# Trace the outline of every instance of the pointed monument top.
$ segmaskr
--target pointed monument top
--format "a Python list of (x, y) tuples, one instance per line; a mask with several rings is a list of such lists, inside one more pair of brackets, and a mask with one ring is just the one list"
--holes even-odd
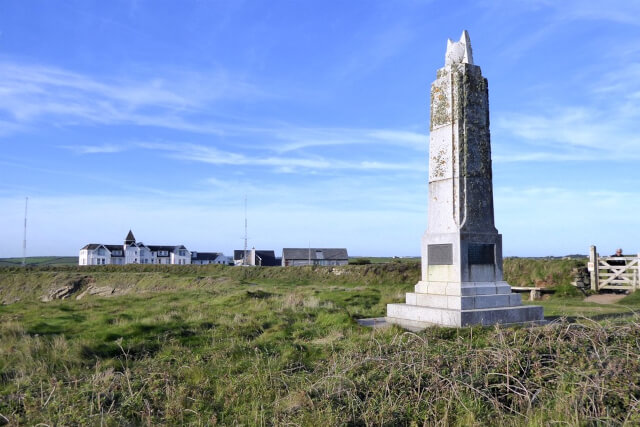
[(462, 34), (458, 42), (454, 42), (448, 38), (447, 43), (447, 48), (445, 56), (445, 65), (449, 65), (455, 63), (464, 63), (473, 64), (473, 59), (470, 39), (467, 31), (463, 30)]

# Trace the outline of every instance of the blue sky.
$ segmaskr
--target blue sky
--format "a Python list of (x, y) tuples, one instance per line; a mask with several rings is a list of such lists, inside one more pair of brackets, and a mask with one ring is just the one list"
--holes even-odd
[(150, 244), (184, 244), (191, 250), (228, 252), (243, 245), (245, 193), (248, 199), (249, 245), (278, 251), (284, 247), (347, 247), (352, 255), (419, 255), (420, 237), (426, 227), (429, 91), (437, 69), (443, 66), (447, 38), (458, 39), (463, 29), (469, 30), (475, 62), (489, 80), (496, 226), (503, 235), (504, 255), (533, 256), (587, 253), (591, 243), (607, 254), (620, 245), (628, 253), (639, 252), (640, 206), (640, 1), (416, 1), (69, 1), (1, 0), (0, 15), (0, 256), (21, 256), (24, 197), (29, 196), (28, 255), (73, 255), (88, 242), (120, 243), (130, 228), (140, 241)]

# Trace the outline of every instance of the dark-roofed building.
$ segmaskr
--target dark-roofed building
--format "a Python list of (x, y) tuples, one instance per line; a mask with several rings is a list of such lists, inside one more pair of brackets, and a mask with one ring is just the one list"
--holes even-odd
[[(232, 261), (230, 257), (225, 257), (220, 253), (214, 253), (204, 252), (199, 255), (191, 252), (183, 245), (146, 245), (141, 242), (137, 242), (130, 229), (122, 245), (88, 244), (81, 249), (79, 255), (79, 265), (101, 265), (114, 264), (118, 265), (131, 264), (190, 264), (195, 260), (194, 264), (224, 263), (228, 264)], [(211, 254), (215, 254), (215, 258), (211, 259)]]
[(262, 266), (280, 266), (280, 260), (275, 255), (275, 251), (271, 250), (257, 250), (254, 248), (246, 250), (246, 263), (245, 260), (245, 250), (234, 250), (234, 264), (237, 265)]
[(217, 252), (191, 252), (191, 263), (194, 264), (204, 265), (209, 264), (215, 264), (232, 265), (234, 261), (229, 257)]
[(329, 265), (331, 266), (344, 265), (348, 264), (348, 254), (346, 248), (284, 248), (282, 254), (281, 266), (288, 266), (315, 265)]
[(121, 265), (125, 265), (125, 254), (123, 245), (104, 245), (110, 253), (111, 260), (111, 264)]

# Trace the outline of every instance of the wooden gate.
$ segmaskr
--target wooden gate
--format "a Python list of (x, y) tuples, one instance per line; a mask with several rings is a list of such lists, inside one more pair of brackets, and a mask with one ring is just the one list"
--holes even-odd
[(591, 275), (591, 289), (597, 291), (605, 289), (614, 290), (630, 290), (634, 291), (640, 287), (640, 255), (633, 257), (629, 256), (617, 257), (613, 256), (601, 257), (598, 254), (595, 246), (591, 246), (588, 268)]

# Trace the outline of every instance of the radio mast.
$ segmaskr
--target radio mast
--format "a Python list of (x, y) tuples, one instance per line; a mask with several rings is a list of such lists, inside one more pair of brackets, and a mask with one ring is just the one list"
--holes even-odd
[(244, 249), (243, 262), (243, 266), (247, 266), (247, 252), (248, 240), (247, 229), (248, 231), (247, 222), (247, 197), (245, 194), (244, 206), (245, 210), (244, 231), (245, 231), (244, 236)]
[(23, 245), (23, 254), (22, 267), (26, 266), (26, 246), (27, 226), (27, 215), (28, 197), (26, 197), (25, 200), (25, 207), (24, 224)]

